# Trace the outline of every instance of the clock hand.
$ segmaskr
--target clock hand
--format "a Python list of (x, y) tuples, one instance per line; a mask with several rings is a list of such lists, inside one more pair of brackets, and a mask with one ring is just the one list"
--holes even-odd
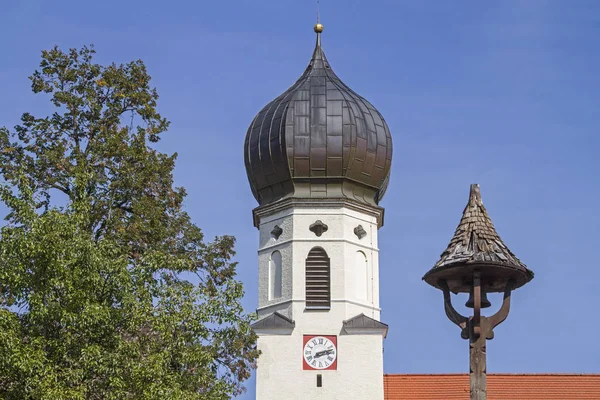
[(334, 351), (332, 350), (322, 350), (324, 351), (320, 351), (315, 354), (314, 358), (322, 357), (322, 356), (331, 354)]

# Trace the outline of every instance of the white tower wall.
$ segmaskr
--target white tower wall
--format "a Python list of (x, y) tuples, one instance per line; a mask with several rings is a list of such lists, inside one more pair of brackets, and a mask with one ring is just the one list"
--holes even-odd
[[(261, 352), (257, 370), (257, 400), (286, 399), (383, 399), (383, 339), (385, 332), (380, 329), (345, 329), (344, 322), (362, 314), (376, 321), (380, 321), (379, 294), (379, 272), (377, 234), (382, 216), (382, 209), (349, 202), (316, 202), (295, 204), (290, 200), (286, 206), (270, 207), (256, 210), (255, 214), (260, 233), (259, 246), (259, 305), (257, 311), (260, 320), (277, 312), (295, 322), (295, 328), (288, 330), (268, 329), (264, 327), (255, 330), (259, 336), (258, 347)], [(307, 256), (313, 247), (322, 247), (330, 258), (331, 306), (329, 310), (311, 310), (306, 308), (305, 295), (305, 265)], [(302, 370), (303, 335), (337, 335), (338, 347), (337, 370)], [(281, 298), (270, 298), (271, 273), (270, 260), (274, 251), (280, 252), (282, 261)], [(320, 237), (309, 229), (317, 220), (328, 226)], [(316, 387), (319, 373), (322, 377), (322, 387)], [(279, 237), (272, 232), (278, 233), (276, 226), (282, 229)], [(355, 229), (360, 226), (364, 232), (355, 233)]]

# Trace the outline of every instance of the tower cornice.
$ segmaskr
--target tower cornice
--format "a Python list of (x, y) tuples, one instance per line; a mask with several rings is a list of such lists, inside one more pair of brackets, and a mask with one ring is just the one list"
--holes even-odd
[(258, 228), (263, 217), (292, 208), (317, 208), (322, 209), (343, 207), (375, 217), (377, 221), (378, 228), (382, 227), (384, 223), (384, 208), (379, 206), (366, 204), (352, 199), (336, 198), (288, 198), (277, 202), (257, 207), (253, 211), (253, 218), (254, 226)]

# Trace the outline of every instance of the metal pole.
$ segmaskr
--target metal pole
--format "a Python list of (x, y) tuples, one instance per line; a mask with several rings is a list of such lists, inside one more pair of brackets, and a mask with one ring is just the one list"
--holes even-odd
[(440, 280), (439, 284), (444, 294), (444, 306), (447, 317), (461, 329), (461, 337), (464, 339), (469, 339), (470, 357), (470, 400), (486, 400), (487, 395), (486, 378), (487, 367), (486, 366), (486, 341), (494, 338), (494, 328), (504, 321), (508, 316), (510, 309), (510, 301), (512, 288), (514, 287), (514, 282), (509, 280), (506, 285), (503, 302), (500, 310), (490, 317), (481, 316), (481, 276), (479, 272), (475, 272), (473, 282), (474, 308), (474, 315), (470, 318), (460, 315), (452, 305), (450, 290), (445, 280)]
[(476, 338), (470, 337), (470, 400), (486, 400), (487, 397), (486, 392), (486, 353), (485, 338), (482, 342)]

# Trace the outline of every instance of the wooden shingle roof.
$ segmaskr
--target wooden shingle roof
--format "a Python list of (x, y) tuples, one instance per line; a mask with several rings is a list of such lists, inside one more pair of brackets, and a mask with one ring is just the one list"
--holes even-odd
[[(471, 184), (469, 200), (463, 212), (462, 217), (449, 244), (433, 268), (422, 278), (432, 285), (438, 287), (438, 279), (443, 278), (446, 270), (461, 267), (465, 272), (476, 269), (483, 270), (489, 267), (494, 268), (501, 274), (512, 277), (516, 280), (516, 287), (522, 286), (533, 278), (533, 272), (526, 267), (504, 243), (496, 231), (481, 198), (479, 184)], [(489, 282), (488, 291), (504, 291), (504, 285), (495, 287), (493, 282)]]
[(474, 183), (470, 188), (469, 201), (464, 210), (462, 217), (448, 246), (434, 267), (443, 267), (454, 263), (483, 262), (492, 262), (503, 263), (518, 268), (527, 268), (508, 248), (497, 233), (493, 224), (482, 201), (479, 185)]

